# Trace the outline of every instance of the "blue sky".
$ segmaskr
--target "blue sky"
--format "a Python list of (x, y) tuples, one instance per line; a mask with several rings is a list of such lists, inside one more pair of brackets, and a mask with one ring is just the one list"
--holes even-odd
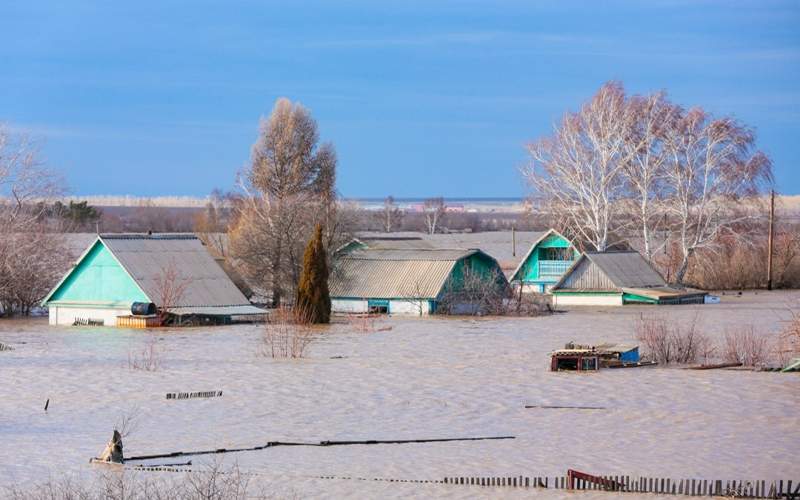
[(759, 146), (773, 158), (780, 190), (800, 194), (800, 2), (669, 0), (640, 2), (406, 1), (267, 2), (263, 1), (110, 2), (10, 0), (0, 3), (0, 120), (43, 139), (47, 163), (64, 171), (73, 194), (204, 195), (214, 188), (232, 189), (236, 172), (246, 164), (261, 116), (269, 112), (276, 98), (284, 95), (309, 107), (319, 123), (322, 139), (333, 141), (339, 154), (339, 191), (347, 197), (412, 196), (518, 197), (526, 193), (517, 169), (527, 161), (523, 144), (549, 132), (564, 110), (574, 109), (608, 79), (622, 80), (630, 92), (641, 93), (664, 89), (681, 105), (702, 105), (717, 113), (732, 114), (757, 130)]

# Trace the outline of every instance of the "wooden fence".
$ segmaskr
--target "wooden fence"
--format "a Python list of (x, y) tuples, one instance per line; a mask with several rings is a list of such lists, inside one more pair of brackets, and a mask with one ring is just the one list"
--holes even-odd
[(593, 476), (570, 470), (566, 476), (548, 476), (527, 477), (523, 476), (489, 477), (478, 476), (458, 477), (446, 477), (442, 482), (446, 484), (493, 487), (543, 488), (582, 490), (596, 490), (693, 496), (722, 496), (744, 498), (793, 498), (800, 499), (800, 482), (778, 480), (774, 481), (754, 480), (750, 481), (744, 480), (671, 479), (667, 478), (620, 476)]

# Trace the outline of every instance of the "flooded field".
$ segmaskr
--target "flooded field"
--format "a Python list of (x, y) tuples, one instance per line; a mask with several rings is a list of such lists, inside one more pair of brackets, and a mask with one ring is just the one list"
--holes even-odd
[[(599, 474), (718, 478), (799, 479), (797, 454), (800, 439), (800, 375), (726, 370), (696, 371), (657, 367), (581, 374), (549, 372), (548, 352), (568, 342), (634, 341), (633, 323), (640, 314), (665, 314), (674, 322), (689, 321), (696, 313), (703, 331), (718, 339), (730, 327), (754, 324), (760, 331), (776, 334), (788, 317), (789, 303), (797, 307), (800, 292), (724, 296), (720, 305), (575, 310), (540, 318), (487, 319), (386, 317), (377, 324), (386, 331), (362, 334), (343, 321), (331, 326), (303, 360), (275, 360), (259, 356), (261, 327), (249, 325), (214, 328), (144, 331), (83, 327), (49, 327), (44, 320), (0, 321), (0, 341), (15, 348), (0, 354), (0, 484), (22, 486), (70, 474), (88, 481), (99, 473), (86, 461), (100, 452), (123, 414), (135, 413), (135, 430), (124, 440), (126, 456), (177, 451), (253, 446), (279, 440), (298, 441), (437, 438), (512, 435), (514, 440), (366, 446), (276, 448), (225, 455), (225, 463), (253, 473), (277, 496), (320, 497), (472, 497), (477, 495), (530, 496), (530, 492), (435, 485), (313, 479), (330, 475), (424, 480), (461, 475), (562, 475), (568, 467)], [(161, 367), (153, 372), (129, 369), (129, 357), (140, 354), (155, 334)], [(166, 392), (224, 391), (221, 398), (166, 400)], [(524, 405), (581, 405), (606, 407), (602, 410), (524, 409)], [(547, 490), (536, 495), (554, 497), (560, 493)], [(196, 465), (212, 458), (192, 457)]]

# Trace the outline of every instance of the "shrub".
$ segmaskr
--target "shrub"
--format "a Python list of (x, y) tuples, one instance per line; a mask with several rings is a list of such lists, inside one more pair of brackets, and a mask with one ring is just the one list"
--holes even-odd
[(643, 344), (650, 358), (658, 363), (667, 364), (675, 363), (682, 364), (692, 363), (701, 357), (707, 360), (714, 352), (714, 348), (707, 336), (701, 333), (698, 328), (698, 318), (696, 314), (688, 323), (682, 325), (669, 321), (666, 317), (658, 315), (648, 316), (640, 315), (635, 327), (637, 339)]
[(302, 311), (293, 310), (283, 306), (272, 311), (265, 322), (262, 337), (261, 354), (267, 357), (276, 358), (303, 358), (309, 345), (316, 340), (317, 335), (310, 325), (310, 321)]
[(757, 334), (754, 327), (751, 325), (746, 327), (740, 327), (727, 331), (725, 335), (723, 350), (723, 357), (726, 362), (739, 363), (745, 366), (759, 366), (764, 364), (768, 361), (769, 353), (769, 342), (766, 336)]

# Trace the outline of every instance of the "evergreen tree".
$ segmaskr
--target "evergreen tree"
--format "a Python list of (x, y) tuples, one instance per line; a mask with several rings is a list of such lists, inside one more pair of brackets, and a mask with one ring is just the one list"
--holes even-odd
[(314, 236), (307, 244), (304, 255), (302, 272), (297, 293), (296, 308), (304, 320), (313, 323), (329, 323), (331, 307), (328, 285), (328, 278), (329, 272), (327, 262), (327, 256), (323, 241), (323, 232), (321, 224), (317, 224)]

